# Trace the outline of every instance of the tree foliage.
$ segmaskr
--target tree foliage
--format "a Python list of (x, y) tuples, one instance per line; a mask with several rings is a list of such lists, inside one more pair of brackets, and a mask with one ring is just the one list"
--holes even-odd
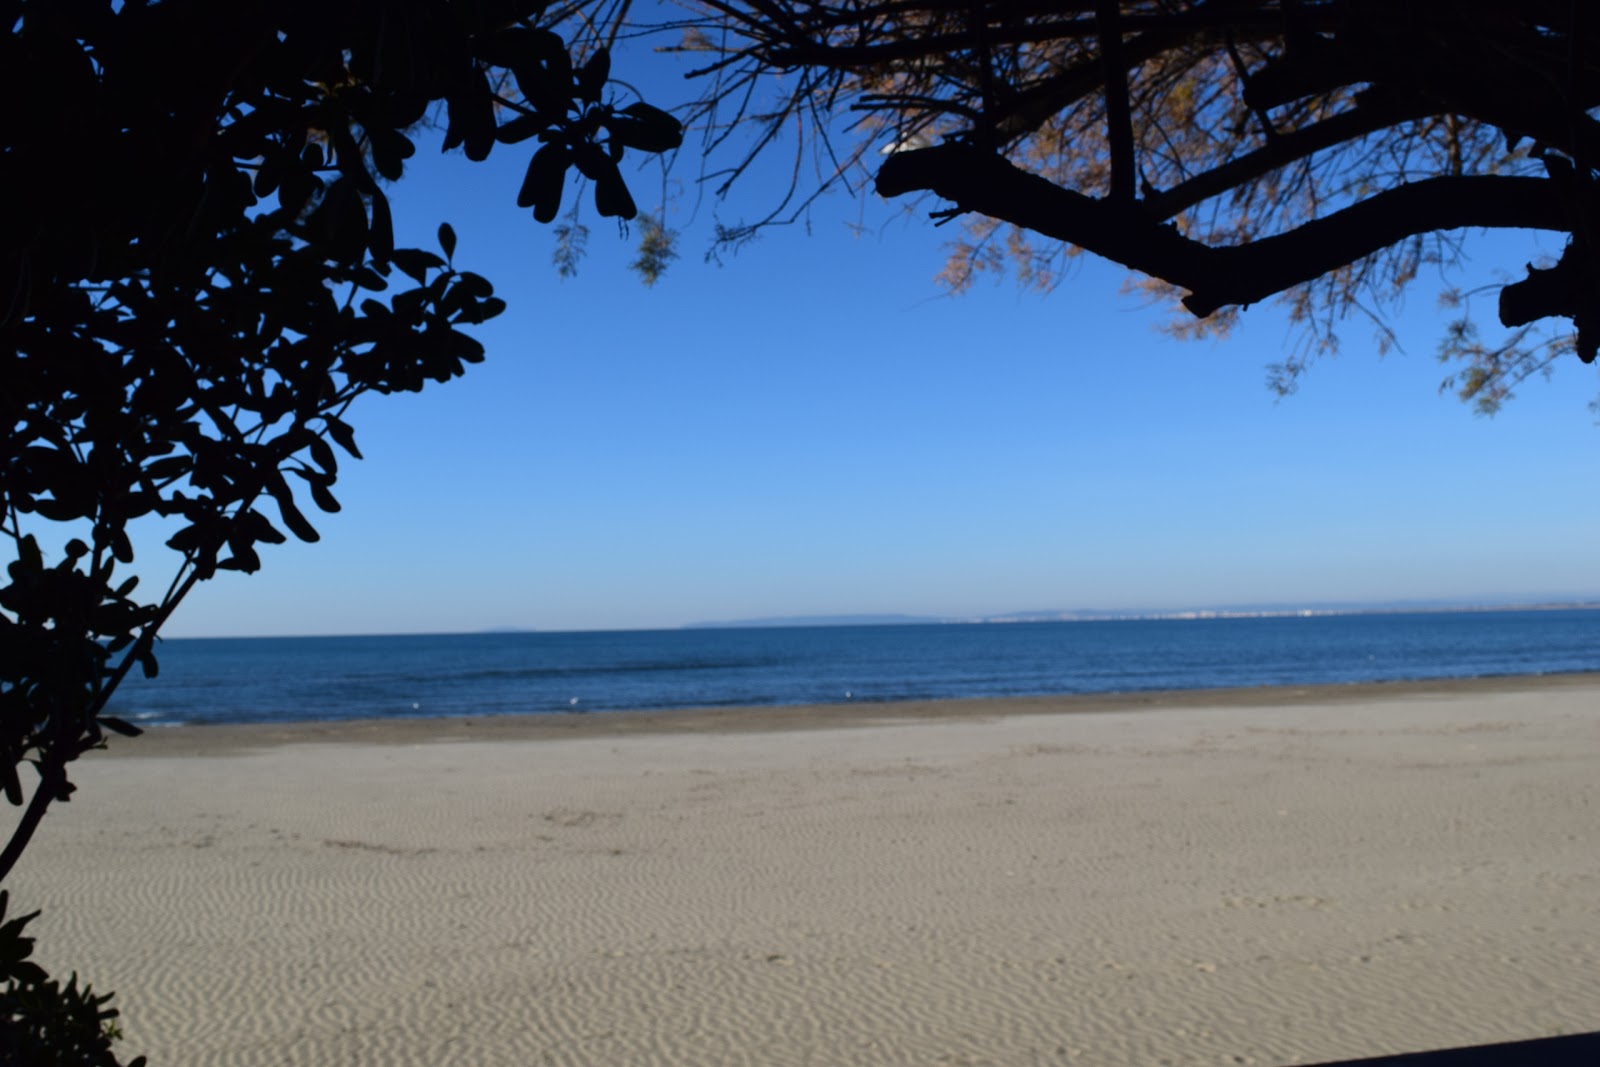
[[(456, 265), (454, 231), (439, 227), (439, 249), (397, 248), (384, 185), (401, 177), (417, 124), (439, 114), (446, 146), (480, 162), (499, 146), (528, 155), (523, 187), (505, 193), (543, 222), (557, 216), (573, 171), (591, 183), (599, 215), (630, 219), (638, 212), (619, 165), (627, 154), (667, 152), (682, 139), (677, 120), (610, 83), (608, 50), (591, 42), (578, 61), (529, 0), (119, 0), (4, 0), (0, 82), (12, 106), (0, 137), (0, 534), (10, 546), (7, 580), (0, 587), (0, 791), (24, 812), (0, 858), (0, 879), (10, 872), (49, 805), (70, 797), (69, 763), (112, 733), (139, 732), (106, 712), (108, 698), (133, 667), (154, 675), (157, 631), (191, 587), (222, 570), (257, 571), (261, 545), (319, 537), (308, 513), (338, 511), (333, 489), (342, 457), (361, 457), (349, 413), (360, 396), (412, 391), (453, 378), (485, 354), (469, 331), (504, 309), (488, 280)], [(135, 521), (163, 522), (179, 562), (173, 582), (146, 599), (131, 571)]]
[(1054, 285), (1065, 259), (1085, 249), (1138, 271), (1144, 288), (1179, 298), (1189, 321), (1174, 324), (1180, 335), (1224, 330), (1251, 304), (1279, 295), (1308, 330), (1308, 344), (1275, 371), (1279, 388), (1289, 388), (1308, 358), (1336, 343), (1336, 326), (1353, 313), (1381, 314), (1428, 267), (1458, 264), (1461, 230), (1503, 228), (1546, 230), (1566, 239), (1559, 261), (1536, 268), (1508, 264), (1524, 277), (1499, 289), (1498, 318), (1514, 332), (1496, 345), (1480, 341), (1470, 317), (1452, 324), (1441, 353), (1466, 362), (1452, 384), (1489, 411), (1519, 382), (1565, 352), (1591, 363), (1600, 344), (1595, 226), (1600, 127), (1590, 113), (1600, 102), (1599, 7), (1560, 0), (934, 0), (843, 0), (825, 5), (773, 0), (689, 0), (686, 16), (639, 28), (698, 58), (703, 90), (694, 117), (712, 147), (732, 145), (737, 128), (752, 131), (742, 155), (714, 172), (730, 182), (777, 143), (794, 147), (796, 176), (811, 171), (770, 216), (719, 235), (737, 244), (762, 225), (794, 218), (821, 188), (870, 183), (886, 198), (928, 193), (951, 205), (933, 214), (966, 223), (942, 277), (959, 290), (980, 271), (1013, 268), (1026, 284)]
[[(23, 930), (39, 913), (35, 912), (0, 923), (0, 1063), (44, 1067), (119, 1067), (112, 1043), (121, 1035), (116, 1022), (119, 1012), (108, 1006), (111, 994), (95, 994), (89, 985), (79, 986), (76, 973), (63, 985), (30, 959), (34, 942)], [(6, 891), (0, 891), (0, 919), (4, 919), (9, 897)], [(127, 1067), (144, 1067), (145, 1057), (137, 1057)]]

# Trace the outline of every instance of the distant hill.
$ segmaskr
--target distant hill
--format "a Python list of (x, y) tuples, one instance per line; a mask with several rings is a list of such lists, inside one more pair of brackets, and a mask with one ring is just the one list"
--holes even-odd
[(685, 625), (683, 629), (736, 628), (825, 627), (856, 626), (911, 625), (936, 624), (949, 621), (941, 618), (898, 614), (853, 614), (845, 615), (787, 616), (750, 619), (693, 622)]

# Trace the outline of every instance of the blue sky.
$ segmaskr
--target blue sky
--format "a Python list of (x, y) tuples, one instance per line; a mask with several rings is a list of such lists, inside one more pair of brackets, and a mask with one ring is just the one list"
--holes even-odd
[[(1278, 402), (1266, 388), (1264, 367), (1297, 337), (1275, 306), (1252, 308), (1241, 331), (1224, 343), (1168, 341), (1156, 329), (1170, 312), (1121, 294), (1122, 269), (1087, 258), (1055, 293), (1040, 296), (1000, 283), (951, 299), (934, 282), (946, 233), (879, 203), (828, 198), (805, 228), (776, 229), (721, 267), (702, 263), (714, 206), (683, 197), (684, 256), (652, 290), (625, 269), (633, 248), (590, 212), (590, 254), (578, 278), (562, 281), (551, 264), (552, 234), (513, 205), (527, 146), (513, 146), (481, 167), (422, 151), (392, 195), (401, 242), (431, 246), (436, 223), (447, 218), (460, 235), (457, 264), (489, 276), (511, 309), (479, 332), (490, 358), (457, 381), (411, 396), (369, 398), (351, 418), (367, 460), (344, 464), (336, 491), (345, 511), (319, 517), (320, 544), (265, 547), (260, 574), (223, 576), (196, 591), (167, 627), (168, 636), (668, 627), (696, 620), (782, 615), (896, 612), (959, 616), (1037, 609), (1146, 608), (1427, 598), (1586, 597), (1600, 594), (1593, 399), (1600, 379), (1574, 361), (1548, 382), (1531, 383), (1492, 421), (1438, 391), (1436, 280), (1424, 277), (1395, 325), (1404, 351), (1378, 357), (1363, 323), (1351, 322), (1340, 357), (1317, 364), (1296, 396)], [(1504, 235), (1470, 242), (1476, 274), (1515, 269), (1528, 255), (1526, 240)], [(745, 186), (753, 208), (770, 189), (759, 173)], [(140, 545), (145, 560), (163, 554), (154, 538)], [(659, 177), (639, 177), (640, 202)]]

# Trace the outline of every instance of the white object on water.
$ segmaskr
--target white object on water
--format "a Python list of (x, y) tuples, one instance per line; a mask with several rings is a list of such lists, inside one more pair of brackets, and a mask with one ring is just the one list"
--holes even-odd
[(419, 704), (414, 702), (412, 706), (414, 710), (419, 709), (420, 705)]
[(574, 697), (569, 700), (569, 705), (577, 705), (579, 702), (579, 698)]

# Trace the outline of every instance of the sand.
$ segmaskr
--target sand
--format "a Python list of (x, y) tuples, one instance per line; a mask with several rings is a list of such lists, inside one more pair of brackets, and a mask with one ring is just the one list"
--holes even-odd
[(152, 1065), (587, 1064), (1290, 1064), (1600, 1029), (1600, 680), (1592, 676), (1476, 683), (701, 713), (158, 731), (82, 761), (78, 799), (53, 811), (10, 884), (15, 907), (46, 909), (34, 926), (40, 962), (118, 992), (128, 1053), (149, 1053)]

